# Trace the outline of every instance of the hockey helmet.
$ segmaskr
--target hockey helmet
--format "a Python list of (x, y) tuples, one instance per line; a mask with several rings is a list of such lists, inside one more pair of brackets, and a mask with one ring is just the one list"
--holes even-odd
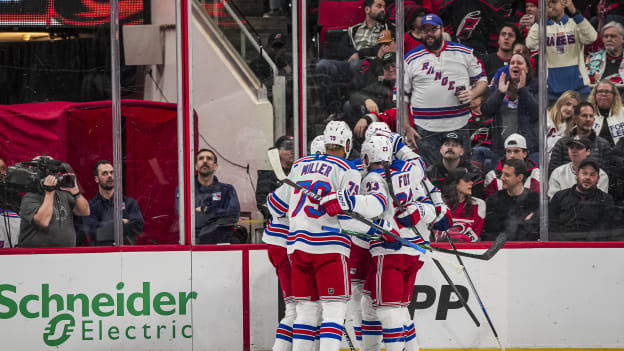
[(372, 163), (383, 162), (392, 162), (392, 145), (390, 141), (387, 137), (380, 135), (373, 135), (362, 144), (361, 153), (361, 159), (363, 164), (367, 167)]
[(369, 140), (371, 136), (380, 134), (386, 136), (386, 137), (390, 136), (391, 132), (390, 128), (388, 126), (385, 122), (372, 122), (367, 128), (365, 134), (365, 140)]
[(342, 146), (345, 148), (346, 156), (347, 157), (351, 150), (352, 136), (352, 132), (346, 122), (342, 121), (330, 121), (326, 126), (324, 132), (324, 145), (333, 144)]
[(314, 138), (311, 143), (310, 148), (310, 154), (324, 154), (326, 153), (325, 148), (324, 135), (319, 135)]

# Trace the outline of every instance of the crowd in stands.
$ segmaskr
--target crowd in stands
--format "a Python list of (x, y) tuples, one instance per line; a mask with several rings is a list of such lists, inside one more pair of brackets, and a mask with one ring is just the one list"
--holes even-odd
[[(344, 120), (353, 129), (355, 149), (349, 157), (356, 158), (367, 127), (375, 121), (385, 121), (393, 132), (402, 124), (407, 144), (421, 156), (427, 167), (427, 177), (441, 190), (455, 223), (449, 234), (460, 231), (465, 241), (492, 240), (501, 232), (506, 232), (512, 240), (538, 240), (540, 229), (539, 197), (541, 173), (547, 173), (551, 240), (623, 240), (624, 168), (624, 111), (621, 90), (624, 86), (624, 4), (617, 0), (547, 0), (546, 67), (539, 67), (538, 0), (405, 0), (404, 82), (397, 82), (396, 17), (394, 1), (363, 0), (364, 21), (345, 29), (340, 51), (324, 52), (314, 66), (314, 82), (319, 86), (327, 120)], [(1, 208), (3, 217), (21, 217), (20, 246), (80, 246), (80, 232), (87, 245), (111, 245), (115, 240), (112, 235), (112, 165), (105, 161), (95, 165), (94, 176), (100, 192), (88, 202), (76, 187), (58, 189), (53, 178), (45, 179), (48, 189), (42, 193), (24, 195), (20, 208)], [(196, 219), (197, 243), (231, 242), (233, 227), (241, 212), (235, 188), (216, 179), (217, 155), (206, 148), (196, 154)], [(134, 199), (124, 197), (123, 239), (131, 245), (142, 230), (143, 219)], [(267, 218), (266, 197), (279, 183), (272, 171), (259, 171), (256, 197), (259, 211)], [(294, 162), (293, 137), (281, 137), (275, 142), (286, 174)], [(290, 69), (286, 37), (272, 35), (269, 47), (272, 55), (284, 56), (279, 69)], [(539, 70), (547, 70), (548, 111), (539, 111)], [(539, 162), (539, 116), (545, 116), (546, 165)], [(397, 116), (396, 84), (405, 86), (404, 116)], [(272, 13), (286, 9), (282, 1), (269, 1)], [(50, 231), (64, 236), (56, 241), (50, 241)], [(0, 158), (0, 174), (6, 173), (6, 165)], [(72, 214), (85, 219), (72, 221)]]

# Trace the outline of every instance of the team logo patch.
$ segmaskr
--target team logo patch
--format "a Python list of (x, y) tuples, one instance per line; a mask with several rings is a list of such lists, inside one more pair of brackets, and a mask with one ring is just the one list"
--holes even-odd
[(329, 295), (333, 295), (334, 293), (334, 289), (332, 288), (328, 288), (328, 293)]
[(221, 199), (221, 192), (215, 192), (217, 193), (213, 193), (212, 198), (213, 201), (220, 201)]

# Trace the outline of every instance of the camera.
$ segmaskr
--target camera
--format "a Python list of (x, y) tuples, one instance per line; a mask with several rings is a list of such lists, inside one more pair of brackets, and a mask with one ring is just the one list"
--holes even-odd
[(60, 187), (70, 188), (75, 186), (75, 176), (71, 174), (61, 174), (71, 172), (69, 164), (50, 158), (49, 156), (43, 155), (36, 159), (29, 161), (21, 162), (9, 167), (6, 175), (4, 179), (4, 184), (6, 188), (21, 192), (42, 192), (46, 190), (54, 190), (48, 189), (43, 185), (43, 179), (49, 175), (54, 175), (57, 179), (57, 183), (54, 189), (59, 189)]

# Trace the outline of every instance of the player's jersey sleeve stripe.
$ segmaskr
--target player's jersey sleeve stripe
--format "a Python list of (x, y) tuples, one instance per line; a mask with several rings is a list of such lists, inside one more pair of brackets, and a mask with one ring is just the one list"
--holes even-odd
[(275, 212), (282, 215), (286, 213), (288, 210), (288, 204), (287, 204), (278, 197), (275, 193), (271, 193), (268, 197), (268, 201), (267, 202)]
[(383, 212), (384, 211), (386, 210), (388, 206), (386, 198), (382, 194), (378, 193), (373, 193), (370, 195), (373, 195), (381, 204), (383, 208)]

